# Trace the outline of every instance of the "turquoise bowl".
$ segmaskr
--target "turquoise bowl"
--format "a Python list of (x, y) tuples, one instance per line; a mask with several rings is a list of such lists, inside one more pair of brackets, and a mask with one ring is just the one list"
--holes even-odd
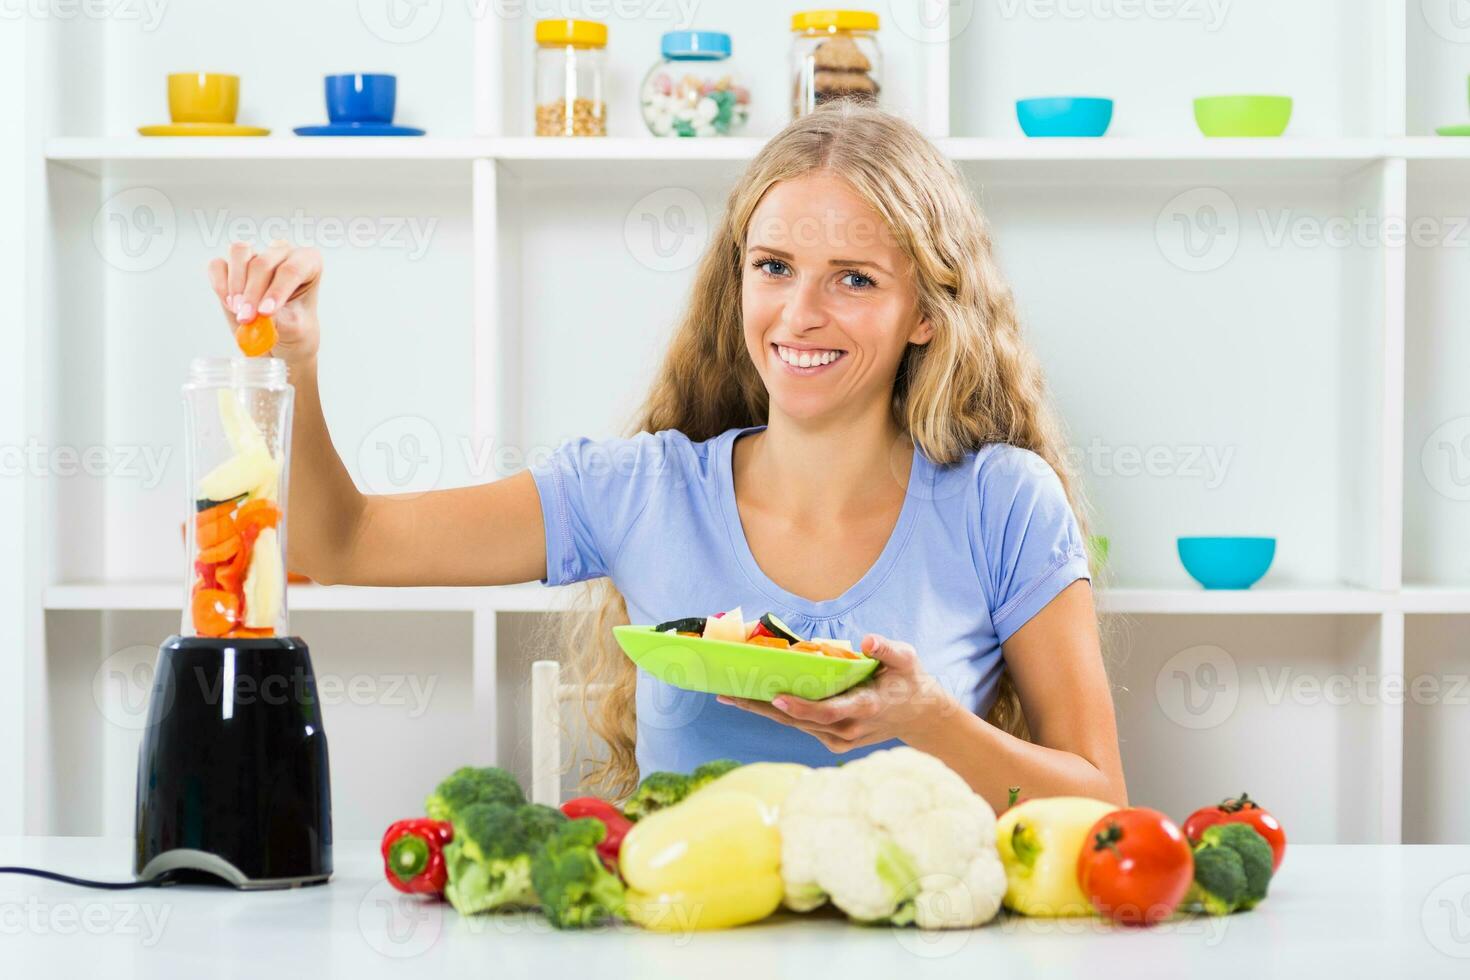
[(1247, 589), (1265, 575), (1274, 558), (1276, 539), (1272, 537), (1178, 537), (1177, 544), (1179, 557), (1187, 572), (1206, 589)]
[(1086, 97), (1050, 97), (1023, 99), (1016, 101), (1016, 111), (1019, 124), (1027, 137), (1101, 137), (1109, 127), (1113, 111), (1113, 99)]

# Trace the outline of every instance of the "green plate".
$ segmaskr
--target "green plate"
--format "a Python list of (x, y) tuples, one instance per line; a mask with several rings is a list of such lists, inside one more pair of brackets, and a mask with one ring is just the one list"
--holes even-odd
[(799, 651), (790, 651), (750, 644), (657, 633), (654, 626), (614, 626), (614, 636), (628, 657), (638, 666), (665, 683), (686, 690), (764, 701), (789, 693), (813, 701), (833, 696), (863, 681), (879, 666), (874, 658), (848, 660)]
[(1449, 125), (1438, 127), (1435, 132), (1440, 136), (1455, 137), (1461, 137), (1470, 136), (1470, 124), (1459, 124), (1457, 125)]

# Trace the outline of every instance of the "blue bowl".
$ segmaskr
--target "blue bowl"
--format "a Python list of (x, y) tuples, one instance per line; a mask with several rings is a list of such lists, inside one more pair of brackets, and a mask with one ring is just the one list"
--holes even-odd
[(1247, 589), (1265, 575), (1274, 558), (1276, 539), (1271, 537), (1178, 537), (1177, 544), (1179, 557), (1187, 572), (1206, 589)]
[(1109, 127), (1113, 110), (1113, 100), (1105, 98), (1083, 97), (1050, 97), (1017, 100), (1016, 105), (1017, 119), (1024, 133), (1030, 137), (1101, 137)]
[(391, 123), (394, 115), (396, 96), (396, 75), (350, 73), (325, 76), (325, 93), (328, 115), (331, 123)]

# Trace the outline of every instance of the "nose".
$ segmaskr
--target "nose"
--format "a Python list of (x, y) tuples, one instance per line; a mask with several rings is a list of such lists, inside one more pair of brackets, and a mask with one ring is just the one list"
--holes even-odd
[(829, 319), (825, 306), (821, 277), (806, 277), (798, 281), (795, 288), (789, 295), (788, 301), (783, 311), (786, 327), (794, 332), (803, 332), (819, 328), (827, 324)]

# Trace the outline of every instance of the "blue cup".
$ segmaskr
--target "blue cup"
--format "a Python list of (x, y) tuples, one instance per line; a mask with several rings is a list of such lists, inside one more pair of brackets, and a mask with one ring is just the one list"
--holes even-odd
[(389, 74), (348, 73), (325, 76), (325, 95), (329, 120), (334, 124), (349, 123), (391, 123), (394, 115), (396, 96), (396, 76)]

